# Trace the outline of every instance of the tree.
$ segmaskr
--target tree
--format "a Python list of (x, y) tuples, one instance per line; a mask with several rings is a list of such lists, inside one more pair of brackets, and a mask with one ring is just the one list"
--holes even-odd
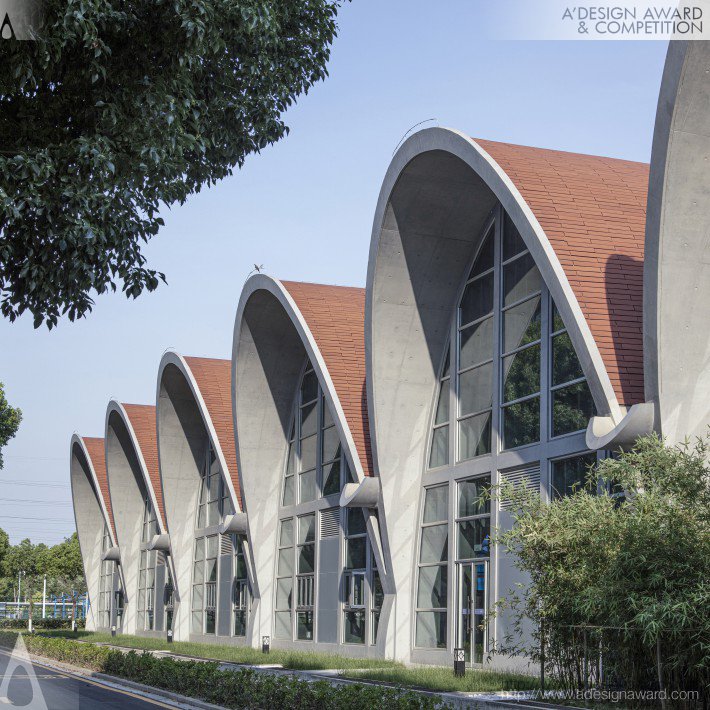
[(3, 469), (3, 463), (2, 448), (15, 436), (22, 418), (22, 413), (20, 409), (11, 407), (7, 401), (5, 396), (3, 384), (0, 381), (0, 469)]
[(43, 4), (44, 22), (36, 42), (3, 42), (0, 66), (0, 125), (3, 137), (0, 166), (0, 311), (13, 322), (25, 310), (33, 314), (35, 328), (44, 322), (51, 328), (65, 312), (72, 321), (92, 310), (92, 295), (121, 287), (128, 298), (156, 288), (165, 275), (147, 267), (141, 248), (164, 224), (158, 213), (161, 206), (184, 202), (189, 195), (231, 174), (248, 156), (281, 139), (288, 131), (281, 114), (303, 93), (325, 76), (341, 0), (170, 0), (122, 2), (118, 0), (48, 0)]
[(86, 590), (83, 565), (77, 534), (73, 533), (70, 537), (48, 549), (46, 565), (44, 571), (48, 578), (48, 592), (55, 594), (69, 594), (74, 592), (75, 596), (83, 594)]
[[(507, 652), (522, 653), (540, 662), (544, 644), (544, 667), (568, 688), (578, 688), (588, 683), (591, 665), (585, 665), (582, 650), (601, 648), (606, 676), (613, 674), (628, 687), (640, 688), (658, 685), (668, 690), (710, 688), (710, 619), (706, 611), (710, 606), (710, 475), (708, 439), (672, 448), (654, 436), (640, 439), (631, 451), (621, 452), (589, 472), (587, 486), (549, 504), (526, 491), (504, 492), (514, 502), (513, 527), (498, 532), (496, 539), (514, 553), (517, 565), (530, 581), (518, 590), (507, 593), (498, 610), (507, 608), (513, 619), (514, 632), (505, 644)], [(599, 478), (607, 492), (595, 494)], [(531, 635), (529, 621), (535, 629)]]

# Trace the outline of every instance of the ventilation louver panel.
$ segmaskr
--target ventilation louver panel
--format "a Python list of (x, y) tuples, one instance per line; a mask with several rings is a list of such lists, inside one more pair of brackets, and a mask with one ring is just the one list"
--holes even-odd
[(320, 531), (321, 537), (330, 537), (338, 535), (340, 524), (340, 508), (336, 507), (322, 510), (320, 522)]
[[(540, 483), (540, 468), (539, 463), (535, 465), (502, 471), (500, 473), (500, 481), (501, 485), (511, 485), (516, 492), (523, 489), (537, 493), (539, 493)], [(512, 501), (506, 497), (502, 497), (500, 503), (500, 508), (504, 510), (509, 510), (512, 506)]]
[(231, 534), (220, 534), (220, 555), (231, 555), (233, 552), (233, 543)]
[(159, 566), (165, 566), (166, 562), (166, 556), (164, 551), (159, 551), (157, 552), (156, 561), (156, 565)]

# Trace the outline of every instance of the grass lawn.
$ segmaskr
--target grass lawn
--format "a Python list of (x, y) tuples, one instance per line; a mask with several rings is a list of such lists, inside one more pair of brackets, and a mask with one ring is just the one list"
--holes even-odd
[(41, 633), (53, 636), (102, 643), (108, 643), (139, 650), (166, 650), (176, 654), (243, 664), (279, 664), (288, 669), (295, 670), (350, 669), (368, 669), (403, 668), (401, 664), (382, 659), (358, 659), (331, 654), (273, 649), (266, 655), (257, 648), (184, 642), (167, 643), (164, 638), (143, 637), (127, 635), (118, 635), (114, 638), (108, 633), (102, 633), (82, 631), (74, 632), (62, 630), (54, 630)]
[(353, 679), (364, 679), (389, 683), (405, 687), (421, 688), (436, 691), (487, 692), (533, 690), (539, 688), (538, 678), (512, 672), (489, 670), (467, 670), (464, 678), (455, 677), (451, 667), (405, 667), (401, 665), (395, 667), (385, 668), (374, 668), (360, 671), (344, 669), (342, 676)]
[(464, 679), (455, 677), (451, 667), (406, 667), (402, 664), (382, 659), (361, 659), (335, 655), (302, 651), (290, 651), (274, 649), (267, 655), (254, 648), (175, 641), (171, 645), (161, 638), (120, 635), (113, 637), (108, 633), (56, 630), (44, 632), (48, 635), (93, 642), (108, 643), (139, 650), (165, 650), (182, 655), (243, 664), (279, 664), (290, 670), (314, 670), (337, 669), (342, 671), (342, 676), (349, 679), (378, 681), (404, 687), (420, 688), (437, 691), (490, 692), (506, 690), (531, 690), (539, 687), (537, 678), (512, 672), (467, 669)]

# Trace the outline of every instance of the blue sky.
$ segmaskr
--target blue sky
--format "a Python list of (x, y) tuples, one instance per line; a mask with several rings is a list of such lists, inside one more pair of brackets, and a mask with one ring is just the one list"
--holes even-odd
[(116, 295), (99, 297), (93, 313), (81, 323), (63, 322), (54, 332), (36, 331), (27, 317), (12, 325), (0, 320), (0, 377), (9, 400), (25, 412), (20, 432), (5, 450), (5, 466), (0, 475), (0, 527), (9, 532), (13, 543), (28, 535), (35, 542), (55, 543), (73, 531), (68, 459), (71, 433), (103, 437), (106, 405), (111, 396), (125, 402), (154, 403), (158, 362), (166, 347), (186, 354), (229, 358), (235, 310), (242, 285), (256, 262), (277, 278), (364, 286), (373, 215), (380, 185), (396, 145), (410, 127), (426, 118), (482, 138), (645, 161), (649, 161), (654, 117), (666, 47), (662, 42), (535, 42), (486, 40), (476, 30), (485, 24), (486, 3), (477, 0), (436, 2), (355, 0), (342, 9), (327, 81), (316, 86), (286, 115), (292, 133), (278, 145), (248, 159), (241, 172), (189, 200), (186, 205), (164, 212), (166, 226), (145, 251), (152, 266), (167, 273), (168, 285), (133, 302)]

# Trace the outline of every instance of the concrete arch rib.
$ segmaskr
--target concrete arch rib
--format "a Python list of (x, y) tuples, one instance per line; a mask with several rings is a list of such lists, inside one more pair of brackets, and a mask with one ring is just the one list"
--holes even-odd
[(644, 283), (644, 367), (646, 400), (655, 407), (655, 428), (672, 443), (683, 441), (685, 437), (705, 436), (710, 419), (710, 342), (707, 325), (707, 305), (710, 298), (710, 260), (708, 245), (710, 214), (707, 205), (710, 181), (710, 42), (671, 41), (669, 45), (659, 96), (652, 150), (645, 243)]
[[(274, 567), (273, 560), (279, 516), (280, 490), (295, 396), (306, 357), (310, 359), (330, 409), (349, 465), (358, 481), (364, 480), (368, 472), (364, 445), (353, 433), (353, 413), (335, 383), (333, 375), (308, 321), (286, 284), (263, 273), (248, 279), (242, 291), (235, 320), (232, 363), (233, 411), (240, 482), (244, 495), (255, 576), (254, 599), (255, 614), (254, 635), (270, 633)], [(356, 298), (362, 304), (359, 325), (361, 333), (364, 306), (362, 289), (309, 285), (305, 286)], [(363, 395), (364, 381), (356, 384), (357, 374), (349, 373), (351, 388), (356, 387)], [(361, 375), (364, 380), (364, 361)]]
[(96, 472), (94, 457), (99, 456), (103, 457), (103, 439), (87, 439), (92, 451), (90, 452), (84, 437), (74, 434), (71, 439), (70, 448), (70, 481), (75, 522), (84, 568), (84, 573), (89, 595), (90, 604), (87, 622), (88, 629), (97, 628), (97, 621), (94, 613), (98, 606), (100, 578), (102, 541), (104, 528), (108, 529), (112, 547), (117, 548), (116, 539), (108, 504), (104, 499), (104, 491)]

